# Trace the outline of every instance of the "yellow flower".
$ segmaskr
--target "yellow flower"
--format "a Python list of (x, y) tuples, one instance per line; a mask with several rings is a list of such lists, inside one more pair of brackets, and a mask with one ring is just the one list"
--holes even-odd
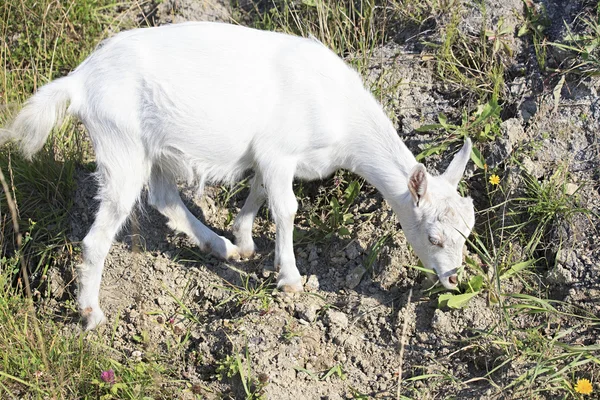
[(500, 177), (494, 174), (492, 175), (491, 175), (489, 179), (489, 183), (492, 185), (498, 185), (500, 182)]
[(591, 394), (593, 389), (591, 382), (587, 379), (583, 378), (585, 379), (578, 379), (577, 384), (576, 382), (575, 390), (577, 393), (584, 394)]

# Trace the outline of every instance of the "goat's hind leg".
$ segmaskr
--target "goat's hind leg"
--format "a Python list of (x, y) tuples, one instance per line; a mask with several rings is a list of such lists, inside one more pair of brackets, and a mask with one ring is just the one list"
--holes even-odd
[(247, 258), (253, 255), (255, 251), (255, 245), (252, 236), (253, 223), (260, 208), (264, 203), (266, 199), (266, 193), (262, 177), (258, 170), (252, 180), (250, 192), (242, 208), (235, 219), (233, 226), (233, 231), (235, 238), (235, 242), (239, 249), (241, 258)]
[(173, 229), (186, 234), (199, 246), (202, 251), (210, 253), (224, 260), (239, 260), (240, 256), (238, 247), (231, 243), (228, 239), (218, 235), (207, 227), (192, 214), (182, 201), (177, 188), (172, 177), (167, 173), (155, 167), (152, 171), (150, 182), (149, 199), (149, 203), (168, 218), (168, 225)]
[(86, 330), (91, 330), (105, 321), (105, 316), (99, 305), (99, 293), (104, 263), (114, 238), (128, 217), (139, 196), (148, 175), (143, 165), (143, 158), (138, 158), (139, 165), (133, 166), (131, 160), (122, 156), (120, 157), (115, 156), (107, 163), (99, 162), (98, 167), (100, 206), (93, 224), (90, 230), (83, 240), (83, 263), (77, 267), (78, 279), (78, 304), (81, 315), (84, 320)]

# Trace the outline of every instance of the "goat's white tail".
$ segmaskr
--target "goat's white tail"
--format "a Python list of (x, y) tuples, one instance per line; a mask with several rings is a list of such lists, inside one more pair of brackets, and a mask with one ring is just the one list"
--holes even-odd
[(70, 77), (65, 77), (56, 80), (40, 88), (35, 95), (26, 102), (24, 108), (21, 110), (8, 129), (0, 130), (0, 145), (9, 141), (13, 141), (17, 142), (24, 156), (29, 159), (42, 148), (53, 127), (61, 122), (64, 116), (68, 103), (72, 96)]

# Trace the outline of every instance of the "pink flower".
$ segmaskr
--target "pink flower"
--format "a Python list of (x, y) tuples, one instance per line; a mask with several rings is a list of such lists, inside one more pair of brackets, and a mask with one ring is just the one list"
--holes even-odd
[(107, 383), (112, 384), (115, 382), (115, 374), (113, 370), (111, 369), (105, 371), (104, 372), (103, 370), (100, 376), (101, 380)]

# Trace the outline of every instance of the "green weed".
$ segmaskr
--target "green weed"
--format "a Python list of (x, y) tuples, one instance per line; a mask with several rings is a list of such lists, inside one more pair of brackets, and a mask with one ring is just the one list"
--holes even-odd
[(225, 281), (225, 285), (220, 287), (219, 288), (230, 293), (229, 297), (219, 303), (216, 307), (224, 306), (225, 304), (234, 303), (237, 307), (257, 300), (260, 304), (260, 309), (267, 312), (273, 300), (272, 293), (274, 289), (273, 282), (269, 279), (263, 280), (258, 282), (253, 279), (251, 280), (250, 275), (246, 275), (241, 277), (242, 281), (242, 285), (235, 285), (229, 282)]
[(566, 73), (577, 73), (586, 76), (596, 76), (600, 74), (600, 9), (596, 9), (595, 15), (580, 17), (583, 27), (583, 31), (577, 34), (573, 33), (570, 28), (566, 26), (568, 33), (564, 39), (564, 43), (548, 43), (550, 45), (566, 51), (571, 52), (572, 56), (567, 58), (566, 63), (561, 72)]
[(246, 400), (257, 400), (264, 399), (264, 389), (268, 382), (268, 377), (262, 373), (256, 378), (252, 376), (251, 362), (247, 346), (245, 352), (245, 366), (243, 357), (234, 348), (233, 355), (227, 355), (222, 359), (218, 361), (216, 371), (217, 375), (220, 380), (230, 379), (238, 376), (242, 384)]
[(544, 4), (541, 3), (537, 4), (530, 0), (523, 0), (524, 10), (524, 14), (521, 27), (519, 28), (518, 35), (520, 37), (531, 35), (534, 50), (540, 71), (545, 71), (546, 67), (547, 54), (546, 45), (545, 30), (550, 24)]
[(310, 230), (306, 232), (298, 230), (294, 230), (294, 239), (296, 243), (303, 243), (328, 240), (335, 236), (346, 237), (350, 235), (355, 216), (351, 209), (360, 193), (362, 185), (362, 180), (354, 176), (350, 175), (349, 181), (345, 178), (349, 175), (342, 172), (338, 172), (333, 179), (333, 185), (327, 189), (320, 187), (320, 192), (315, 201), (310, 203), (310, 208), (307, 212), (311, 225)]
[[(492, 97), (487, 103), (478, 106), (476, 110), (469, 115), (465, 109), (462, 115), (461, 124), (459, 125), (449, 123), (446, 115), (442, 114), (438, 115), (438, 123), (434, 124), (424, 125), (416, 129), (417, 132), (426, 132), (439, 129), (444, 129), (443, 139), (437, 142), (426, 146), (416, 157), (418, 161), (435, 154), (440, 154), (447, 150), (451, 145), (462, 142), (467, 138), (472, 138), (479, 141), (492, 141), (499, 135), (501, 119), (500, 116), (501, 109), (496, 98)], [(483, 169), (482, 158), (475, 147), (471, 158)]]
[[(0, 332), (0, 397), (13, 398), (104, 398), (137, 399), (145, 396), (156, 397), (167, 395), (162, 386), (168, 384), (172, 373), (161, 363), (150, 360), (142, 362), (122, 361), (126, 356), (104, 346), (91, 335), (64, 333), (62, 317), (42, 312), (33, 313), (30, 300), (22, 298), (7, 279), (10, 275), (0, 274), (0, 324), (3, 328)], [(113, 383), (101, 381), (101, 373), (106, 370), (114, 370), (115, 378)]]
[(314, 372), (301, 367), (294, 367), (297, 371), (305, 373), (310, 376), (313, 380), (322, 381), (326, 380), (332, 376), (334, 376), (342, 380), (346, 380), (346, 375), (343, 370), (342, 364), (337, 364), (326, 370), (319, 372)]
[(464, 94), (468, 103), (475, 99), (486, 102), (490, 98), (497, 99), (501, 98), (504, 90), (504, 75), (506, 59), (510, 56), (510, 49), (507, 43), (508, 32), (501, 19), (496, 27), (488, 27), (488, 23), (484, 8), (482, 8), (483, 16), (483, 25), (478, 36), (468, 35), (460, 31), (459, 26), (463, 13), (462, 6), (458, 5), (451, 8), (451, 13), (446, 24), (441, 28), (440, 35), (442, 39), (439, 43), (427, 42), (426, 46), (433, 51), (437, 75), (441, 81)]

